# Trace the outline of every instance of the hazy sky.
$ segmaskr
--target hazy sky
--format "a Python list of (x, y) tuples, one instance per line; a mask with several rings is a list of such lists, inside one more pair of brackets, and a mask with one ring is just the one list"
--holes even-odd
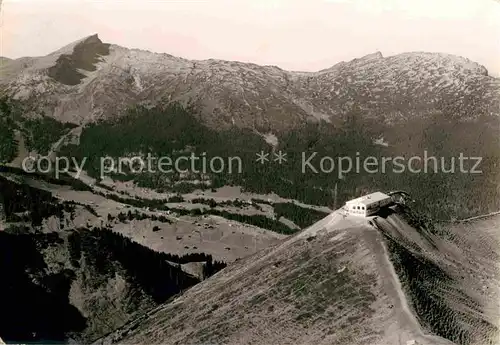
[(106, 42), (194, 59), (215, 58), (276, 65), (286, 69), (311, 71), (326, 68), (342, 60), (348, 60), (380, 50), (385, 56), (407, 51), (445, 52), (465, 56), (486, 66), (492, 74), (500, 74), (500, 2), (493, 0), (230, 0), (171, 1), (129, 0), (122, 1), (112, 0), (3, 0), (1, 12), (1, 36), (0, 55), (13, 57), (44, 55), (80, 38), (96, 33)]

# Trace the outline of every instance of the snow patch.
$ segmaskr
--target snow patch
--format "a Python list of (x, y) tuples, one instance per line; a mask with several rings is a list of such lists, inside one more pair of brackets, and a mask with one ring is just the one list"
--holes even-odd
[(278, 140), (277, 136), (272, 133), (268, 133), (263, 135), (265, 142), (274, 147), (277, 147), (278, 145)]
[(137, 74), (135, 74), (133, 75), (135, 87), (140, 91), (143, 91), (144, 89), (141, 82), (140, 76)]

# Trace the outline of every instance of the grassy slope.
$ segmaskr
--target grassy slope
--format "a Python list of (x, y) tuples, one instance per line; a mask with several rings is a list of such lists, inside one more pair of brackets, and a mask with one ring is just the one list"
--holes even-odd
[[(176, 300), (140, 318), (95, 344), (128, 343), (178, 344), (183, 343), (201, 344), (206, 343), (263, 344), (396, 344), (415, 338), (425, 340), (430, 338), (421, 335), (419, 328), (404, 311), (388, 259), (383, 253), (383, 237), (365, 223), (346, 219), (338, 215), (331, 215), (295, 237), (277, 246), (269, 248), (238, 262), (206, 281), (198, 285)], [(433, 344), (449, 344), (443, 340), (435, 338)]]
[[(487, 309), (494, 308), (491, 303), (498, 306), (498, 302), (491, 299), (482, 291), (485, 285), (494, 288), (498, 281), (499, 275), (496, 266), (499, 256), (498, 251), (488, 251), (486, 247), (494, 248), (491, 242), (485, 246), (477, 241), (481, 236), (490, 237), (483, 228), (475, 229), (473, 234), (468, 234), (468, 238), (476, 237), (475, 241), (462, 242), (464, 234), (444, 233), (442, 229), (439, 236), (422, 227), (413, 228), (402, 220), (408, 217), (404, 212), (402, 217), (391, 215), (387, 219), (379, 218), (374, 221), (384, 235), (390, 256), (411, 306), (423, 327), (429, 332), (443, 337), (461, 345), (471, 345), (496, 344), (500, 334), (498, 329), (488, 316)], [(489, 279), (481, 279), (484, 286), (478, 286), (470, 283), (479, 278), (474, 275), (478, 272), (491, 272)], [(462, 253), (474, 251), (474, 257), (468, 258)], [(498, 241), (498, 237), (491, 237), (491, 241)], [(446, 235), (453, 237), (447, 240)]]

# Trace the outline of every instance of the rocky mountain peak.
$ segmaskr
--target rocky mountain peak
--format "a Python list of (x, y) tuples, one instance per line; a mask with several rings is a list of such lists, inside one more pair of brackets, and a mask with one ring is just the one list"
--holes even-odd
[(50, 77), (63, 84), (70, 85), (77, 85), (85, 77), (82, 73), (78, 71), (80, 69), (88, 71), (93, 71), (97, 68), (93, 65), (98, 62), (100, 56), (109, 54), (109, 44), (104, 44), (99, 38), (97, 33), (78, 42), (73, 48), (72, 52), (68, 54), (61, 54), (57, 60), (55, 65), (48, 69), (48, 74)]
[(97, 43), (101, 44), (103, 43), (100, 39), (97, 33), (94, 34), (89, 36), (85, 38), (80, 42), (83, 43)]

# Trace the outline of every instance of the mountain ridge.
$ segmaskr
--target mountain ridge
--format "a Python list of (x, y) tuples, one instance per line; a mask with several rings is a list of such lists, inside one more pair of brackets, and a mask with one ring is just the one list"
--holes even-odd
[[(416, 52), (384, 57), (378, 52), (315, 72), (301, 72), (287, 71), (275, 66), (261, 66), (256, 64), (212, 59), (200, 60), (189, 60), (163, 53), (152, 53), (145, 50), (125, 48), (117, 45), (104, 43), (94, 34), (72, 43), (44, 57), (17, 59), (2, 67), (0, 81), (0, 92), (38, 107), (48, 115), (60, 121), (82, 124), (121, 116), (127, 108), (135, 104), (155, 105), (175, 101), (197, 105), (203, 113), (202, 121), (215, 128), (237, 127), (279, 131), (297, 127), (309, 122), (335, 122), (349, 112), (359, 112), (365, 118), (377, 118), (385, 124), (415, 116), (425, 116), (437, 112), (457, 112), (456, 116), (469, 120), (481, 115), (495, 115), (500, 104), (497, 96), (500, 89), (500, 80), (489, 76), (485, 67), (467, 59), (448, 54)], [(404, 110), (398, 110), (402, 99), (406, 100)]]
[[(448, 242), (422, 228), (410, 226), (402, 213), (383, 215), (374, 218), (376, 225), (368, 220), (344, 215), (342, 210), (337, 210), (308, 228), (278, 244), (241, 260), (194, 287), (170, 303), (154, 309), (94, 344), (135, 343), (143, 342), (169, 344), (190, 343), (273, 344), (361, 344), (400, 345), (412, 340), (425, 345), (448, 344), (493, 344), (498, 335), (498, 329), (486, 321), (482, 309), (488, 300), (482, 300), (483, 306), (477, 307), (475, 303), (478, 296), (475, 292), (462, 290), (465, 286), (461, 279), (474, 280), (474, 268), (450, 249), (443, 255), (436, 249)], [(442, 276), (414, 277), (422, 290), (417, 294), (409, 285), (405, 270), (412, 270), (412, 263), (399, 261), (398, 256), (412, 258), (431, 271), (441, 272)], [(474, 235), (457, 234), (459, 238), (449, 241), (459, 244), (466, 238), (472, 239)], [(469, 310), (456, 305), (456, 298), (462, 298)], [(488, 267), (493, 269), (495, 260), (490, 257)]]

